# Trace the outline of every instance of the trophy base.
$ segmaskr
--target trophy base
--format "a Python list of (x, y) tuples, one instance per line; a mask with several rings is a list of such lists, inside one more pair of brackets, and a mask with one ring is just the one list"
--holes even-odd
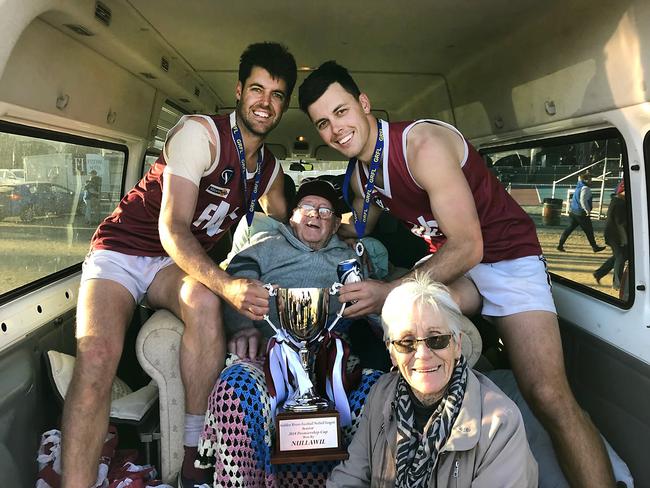
[(314, 396), (304, 396), (291, 399), (286, 401), (283, 407), (285, 411), (297, 413), (308, 413), (326, 410), (331, 407), (330, 401)]
[(342, 447), (342, 439), (339, 418), (339, 414), (330, 404), (327, 409), (309, 413), (301, 413), (288, 411), (283, 408), (278, 411), (275, 422), (276, 430), (274, 450), (270, 460), (271, 464), (301, 463), (321, 461), (343, 460), (348, 458), (347, 450)]

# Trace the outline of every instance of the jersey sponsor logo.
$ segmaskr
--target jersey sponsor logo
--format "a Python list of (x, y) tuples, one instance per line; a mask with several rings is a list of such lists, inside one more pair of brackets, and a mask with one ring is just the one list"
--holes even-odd
[(219, 233), (223, 232), (222, 225), (227, 217), (231, 220), (236, 220), (238, 216), (237, 211), (240, 207), (236, 207), (231, 213), (229, 202), (222, 201), (217, 205), (213, 203), (208, 204), (197, 219), (193, 222), (193, 226), (205, 230), (207, 235), (211, 237)]
[(210, 184), (206, 189), (205, 191), (210, 194), (214, 195), (221, 198), (225, 198), (229, 195), (230, 191), (230, 189), (220, 187), (213, 184)]
[(436, 220), (426, 220), (423, 215), (417, 218), (417, 223), (411, 223), (412, 225), (411, 232), (419, 237), (443, 237), (444, 235), (440, 230), (438, 224)]
[(234, 175), (234, 169), (230, 168), (226, 168), (228, 169), (223, 170), (221, 174), (221, 180), (224, 185), (228, 185), (229, 183), (232, 179)]
[(374, 203), (380, 208), (384, 211), (389, 211), (389, 208), (384, 204), (382, 200), (378, 195), (374, 195)]

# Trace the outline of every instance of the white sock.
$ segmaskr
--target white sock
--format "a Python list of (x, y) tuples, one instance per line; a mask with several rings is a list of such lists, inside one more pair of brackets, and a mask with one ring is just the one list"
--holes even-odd
[(204, 419), (204, 415), (185, 414), (184, 441), (184, 445), (190, 447), (197, 447), (200, 435), (203, 429)]

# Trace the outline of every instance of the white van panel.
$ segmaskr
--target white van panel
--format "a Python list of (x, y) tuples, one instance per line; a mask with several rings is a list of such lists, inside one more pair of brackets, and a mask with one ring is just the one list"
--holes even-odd
[(76, 307), (77, 296), (80, 278), (80, 274), (75, 274), (30, 293), (0, 306), (0, 353), (22, 339), (33, 333), (40, 327), (51, 322)]
[[(7, 102), (46, 113), (61, 114), (80, 122), (118, 130), (137, 136), (146, 137), (156, 90), (113, 63), (40, 20), (36, 20), (25, 30), (8, 62), (0, 82), (0, 91)], [(60, 110), (56, 107), (57, 98), (62, 95), (70, 96), (66, 107)], [(113, 123), (109, 123), (109, 113), (115, 114)], [(31, 63), (25, 63), (23, 59), (31, 59)], [(75, 59), (76, 63), (70, 63), (69, 59)]]
[[(458, 126), (467, 137), (473, 138), (547, 123), (641, 103), (649, 99), (645, 80), (650, 76), (650, 66), (642, 64), (643, 56), (641, 46), (650, 45), (650, 3), (644, 0), (631, 2), (607, 2), (599, 8), (582, 9), (569, 2), (560, 11), (542, 11), (525, 25), (513, 26), (512, 34), (499, 42), (486, 41), (487, 49), (459, 65), (448, 77), (454, 103)], [(552, 101), (555, 107), (555, 116), (547, 113), (545, 104)], [(490, 121), (486, 125), (486, 112)]]

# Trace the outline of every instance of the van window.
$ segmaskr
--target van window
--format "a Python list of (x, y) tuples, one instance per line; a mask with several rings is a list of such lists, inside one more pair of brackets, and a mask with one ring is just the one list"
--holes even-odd
[(169, 101), (166, 101), (162, 106), (159, 118), (156, 125), (156, 130), (154, 135), (154, 139), (146, 152), (141, 173), (142, 178), (146, 174), (162, 152), (163, 147), (169, 130), (175, 126), (178, 121), (186, 112)]
[[(2, 123), (0, 127), (0, 168), (5, 176), (0, 182), (0, 300), (12, 291), (48, 277), (81, 262), (88, 250), (90, 239), (98, 223), (113, 210), (121, 197), (127, 152), (126, 147), (73, 137), (62, 137), (58, 134)], [(7, 178), (9, 172), (14, 176)]]
[(595, 292), (608, 301), (627, 303), (630, 296), (627, 277), (631, 264), (631, 237), (630, 200), (625, 190), (625, 149), (623, 139), (615, 129), (609, 129), (588, 134), (486, 149), (481, 151), (487, 163), (511, 195), (534, 220), (549, 270), (557, 280), (584, 291)]
[(141, 176), (142, 178), (149, 171), (155, 162), (156, 162), (160, 155), (160, 151), (156, 150), (148, 150), (145, 155), (144, 160), (143, 168)]
[(168, 101), (166, 101), (162, 107), (160, 115), (157, 123), (156, 130), (152, 147), (162, 152), (162, 150), (168, 131), (175, 126), (179, 119), (187, 112)]

